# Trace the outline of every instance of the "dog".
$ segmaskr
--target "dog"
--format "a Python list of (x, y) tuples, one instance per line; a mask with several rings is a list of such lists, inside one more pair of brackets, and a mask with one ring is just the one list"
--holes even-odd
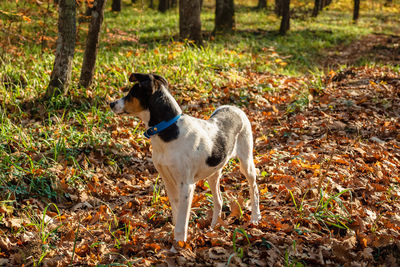
[(240, 169), (249, 183), (251, 206), (251, 223), (256, 224), (261, 218), (259, 206), (259, 194), (256, 182), (256, 171), (253, 159), (253, 141), (251, 125), (245, 113), (237, 107), (225, 105), (216, 109), (208, 120), (203, 120), (184, 114), (178, 104), (168, 90), (168, 83), (165, 78), (155, 74), (148, 74), (134, 73), (130, 75), (129, 81), (134, 83), (129, 92), (126, 96), (109, 104), (112, 110), (117, 114), (134, 115), (141, 119), (148, 128), (144, 135), (150, 138), (152, 146), (152, 159), (157, 171), (161, 174), (172, 209), (172, 219), (174, 226), (174, 241), (186, 241), (191, 206), (196, 182), (203, 179), (207, 179), (213, 196), (213, 213), (211, 228), (215, 227), (221, 214), (222, 206), (222, 199), (220, 189), (220, 180), (222, 169), (231, 158), (236, 157), (240, 159)]

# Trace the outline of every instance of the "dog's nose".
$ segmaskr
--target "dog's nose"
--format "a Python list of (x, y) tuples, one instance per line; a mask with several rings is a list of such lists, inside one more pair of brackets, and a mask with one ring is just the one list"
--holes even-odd
[(114, 109), (115, 103), (115, 102), (114, 102), (110, 103), (111, 110), (113, 107)]

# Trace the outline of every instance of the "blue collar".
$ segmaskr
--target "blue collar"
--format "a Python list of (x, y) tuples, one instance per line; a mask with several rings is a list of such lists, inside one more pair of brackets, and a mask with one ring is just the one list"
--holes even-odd
[(147, 129), (144, 133), (144, 136), (148, 138), (166, 129), (176, 122), (181, 116), (183, 114), (180, 114), (168, 121), (163, 121), (156, 125)]

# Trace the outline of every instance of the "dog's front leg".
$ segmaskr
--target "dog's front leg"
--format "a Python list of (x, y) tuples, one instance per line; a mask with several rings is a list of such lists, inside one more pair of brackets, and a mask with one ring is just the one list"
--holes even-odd
[(179, 195), (177, 189), (176, 191), (176, 186), (173, 181), (168, 180), (170, 179), (165, 179), (164, 182), (166, 188), (167, 194), (168, 197), (170, 202), (172, 213), (172, 223), (176, 226), (178, 209), (179, 201)]
[(180, 184), (179, 203), (178, 214), (176, 223), (174, 231), (174, 237), (175, 241), (187, 241), (187, 235), (189, 219), (192, 200), (195, 187), (195, 183), (187, 183), (183, 182)]
[(177, 186), (176, 181), (174, 181), (174, 177), (171, 173), (168, 167), (165, 166), (161, 164), (156, 164), (158, 163), (154, 162), (156, 168), (160, 173), (164, 183), (166, 190), (168, 198), (170, 202), (172, 213), (172, 221), (173, 225), (175, 225), (177, 220), (177, 216), (179, 201), (179, 192)]

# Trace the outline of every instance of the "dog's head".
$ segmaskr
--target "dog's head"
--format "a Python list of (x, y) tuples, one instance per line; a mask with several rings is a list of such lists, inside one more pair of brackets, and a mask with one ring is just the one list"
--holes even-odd
[(130, 76), (129, 81), (134, 83), (128, 94), (124, 97), (109, 104), (113, 111), (118, 114), (129, 114), (134, 115), (149, 109), (149, 106), (153, 95), (163, 86), (168, 87), (166, 79), (158, 75), (150, 74), (132, 73)]

